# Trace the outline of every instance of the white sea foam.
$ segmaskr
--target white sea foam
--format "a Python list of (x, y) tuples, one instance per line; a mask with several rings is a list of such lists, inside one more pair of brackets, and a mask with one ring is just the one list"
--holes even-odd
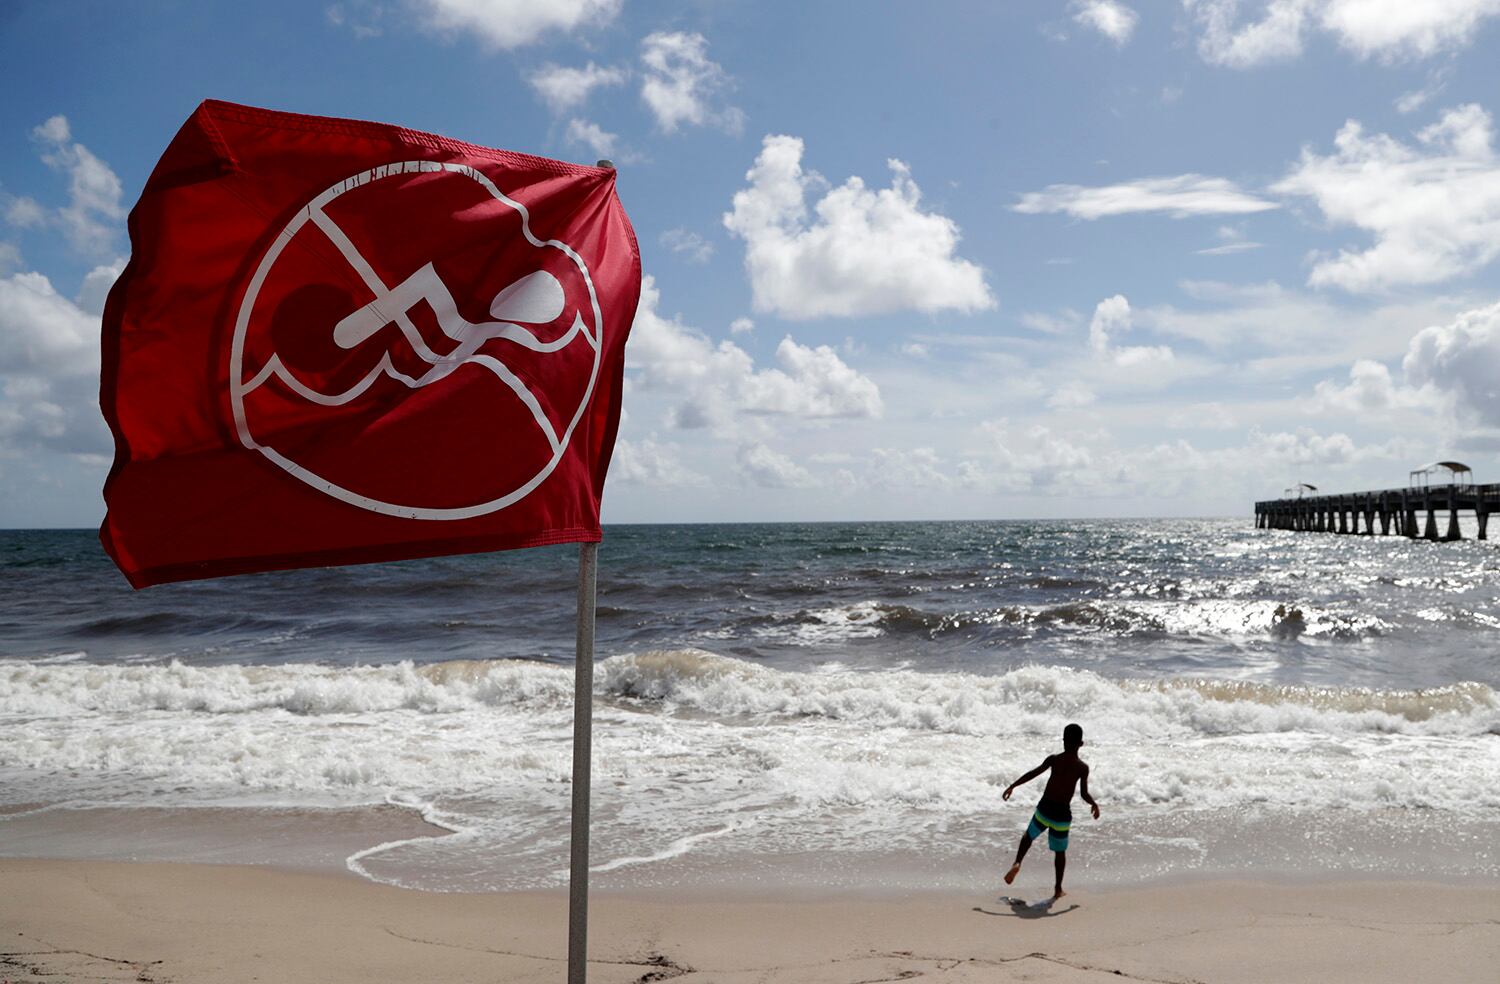
[[(834, 666), (796, 673), (691, 649), (609, 657), (596, 667), (595, 772), (596, 864), (601, 873), (637, 871), (723, 851), (925, 849), (940, 833), (945, 844), (976, 843), (1000, 811), (1003, 785), (1054, 749), (1064, 723), (1084, 722), (1096, 794), (1125, 822), (1167, 808), (1244, 814), (1414, 810), (1435, 821), (1500, 815), (1500, 697), (1482, 683), (1400, 692), (1199, 679), (1115, 680), (1087, 671), (1031, 666), (996, 675), (851, 670)], [(150, 805), (402, 803), (459, 835), (380, 845), (349, 858), (350, 869), (380, 880), (422, 885), (420, 872), (455, 871), (453, 887), (521, 887), (559, 884), (570, 770), (572, 668), (530, 662), (470, 661), (338, 668), (318, 665), (193, 667), (0, 664), (0, 798), (17, 803), (68, 800)]]
[[(1034, 606), (999, 610), (986, 616), (970, 617), (973, 621), (1076, 628), (1085, 631), (1122, 633), (1143, 633), (1224, 638), (1263, 636), (1287, 639), (1300, 637), (1350, 639), (1383, 633), (1391, 628), (1377, 617), (1331, 611), (1307, 604), (1230, 598), (1211, 598), (1196, 600), (1155, 600), (1149, 596), (1168, 592), (1138, 589), (1125, 593), (1132, 600), (1106, 600), (1077, 602), (1056, 606)], [(963, 623), (966, 617), (960, 615), (955, 621)]]
[[(751, 630), (756, 639), (802, 646), (823, 646), (911, 631), (935, 638), (949, 632), (980, 626), (1012, 626), (1029, 631), (1045, 630), (1091, 634), (1187, 636), (1227, 639), (1251, 638), (1352, 640), (1385, 634), (1393, 627), (1374, 615), (1333, 610), (1306, 603), (1232, 597), (1193, 597), (1193, 590), (1178, 584), (1114, 585), (1111, 598), (1077, 600), (1054, 604), (1019, 604), (981, 611), (935, 612), (902, 605), (868, 601), (789, 613)], [(731, 639), (735, 632), (728, 627), (704, 633), (704, 639)]]
[(594, 865), (590, 871), (601, 873), (612, 871), (631, 866), (649, 864), (669, 860), (686, 854), (696, 846), (705, 841), (725, 836), (743, 828), (744, 824), (730, 824), (721, 827), (686, 835), (672, 842), (662, 849), (648, 855), (636, 857), (628, 856), (620, 856), (601, 864)]
[(1500, 729), (1500, 699), (1488, 685), (1472, 683), (1421, 691), (1379, 691), (1360, 688), (1323, 688), (1191, 679), (1114, 681), (1091, 672), (1060, 668), (1026, 667), (995, 676), (952, 673), (827, 671), (807, 673), (786, 672), (690, 649), (616, 658), (601, 664), (599, 684), (607, 693), (682, 703), (721, 716), (821, 717), (876, 727), (899, 727), (979, 736), (1050, 735), (1061, 718), (1090, 718), (1108, 722), (1110, 732), (1120, 738), (1160, 739), (1165, 736), (1247, 734), (1277, 732), (1484, 735)]
[(0, 663), (15, 662), (23, 662), (35, 665), (50, 665), (81, 662), (86, 659), (88, 654), (84, 651), (73, 651), (46, 655), (21, 658), (13, 657), (0, 657)]
[(883, 624), (889, 609), (872, 600), (853, 604), (814, 609), (793, 617), (784, 624), (759, 627), (754, 633), (760, 638), (800, 645), (820, 645), (858, 639), (878, 638), (887, 632)]
[(1311, 605), (1260, 600), (1204, 599), (1183, 603), (1141, 603), (1126, 609), (1147, 624), (1156, 624), (1166, 633), (1222, 637), (1266, 635), (1284, 638), (1302, 636), (1332, 638), (1356, 638), (1389, 631), (1390, 626), (1378, 618), (1366, 615), (1329, 611)]
[[(873, 726), (997, 736), (1038, 733), (1027, 726), (1031, 716), (1101, 718), (1118, 737), (1245, 734), (1296, 730), (1332, 734), (1368, 732), (1420, 735), (1482, 735), (1500, 729), (1500, 695), (1484, 684), (1468, 683), (1424, 690), (1315, 687), (1187, 678), (1113, 680), (1088, 671), (1031, 665), (997, 675), (849, 670), (834, 662), (807, 672), (784, 671), (699, 650), (670, 650), (609, 658), (596, 667), (596, 688), (604, 695), (666, 701), (721, 717), (754, 716), (819, 717)], [(431, 719), (481, 708), (514, 709), (519, 716), (566, 712), (572, 698), (569, 670), (549, 664), (500, 660), (334, 667), (307, 664), (193, 667), (177, 663), (153, 666), (111, 666), (12, 662), (0, 665), (0, 715), (34, 721), (33, 730), (43, 730), (47, 719), (154, 713), (187, 721), (206, 716), (237, 718), (258, 712), (301, 718), (379, 715), (396, 712)]]

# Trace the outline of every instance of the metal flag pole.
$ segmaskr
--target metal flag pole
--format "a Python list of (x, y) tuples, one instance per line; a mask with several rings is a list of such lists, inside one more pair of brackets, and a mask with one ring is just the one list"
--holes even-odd
[[(587, 923), (588, 911), (593, 665), (595, 633), (598, 542), (580, 543), (576, 617), (575, 674), (569, 891), (568, 984), (587, 984)], [(612, 161), (599, 160), (596, 166), (613, 169)]]
[(587, 916), (588, 912), (592, 697), (598, 543), (580, 543), (577, 602), (571, 824), (571, 848), (569, 890), (568, 984), (585, 984), (587, 973)]

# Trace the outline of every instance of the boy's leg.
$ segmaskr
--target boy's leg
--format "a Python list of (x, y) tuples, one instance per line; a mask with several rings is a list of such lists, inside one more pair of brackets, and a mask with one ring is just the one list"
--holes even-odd
[(1018, 850), (1015, 861), (1015, 865), (1019, 867), (1028, 851), (1034, 839), (1033, 835), (1028, 832), (1022, 836), (1018, 846)]
[(1062, 897), (1065, 893), (1062, 886), (1066, 862), (1066, 851), (1059, 851), (1054, 854), (1055, 864), (1055, 897)]
[(1015, 862), (1004, 877), (1006, 883), (1011, 885), (1019, 871), (1023, 860), (1031, 845), (1034, 838), (1029, 829), (1023, 835), (1019, 844)]

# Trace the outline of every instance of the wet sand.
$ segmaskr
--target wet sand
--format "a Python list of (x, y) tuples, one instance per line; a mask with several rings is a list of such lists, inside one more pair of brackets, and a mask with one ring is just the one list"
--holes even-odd
[[(1357, 881), (1313, 884), (1202, 883), (1102, 891), (1081, 886), (1053, 905), (1025, 873), (1013, 892), (1031, 901), (1019, 906), (988, 897), (936, 894), (874, 899), (851, 896), (775, 900), (681, 894), (596, 894), (591, 914), (591, 982), (787, 982), (831, 984), (896, 980), (1090, 982), (1107, 980), (1189, 982), (1480, 980), (1500, 962), (1500, 890), (1488, 887)], [(565, 971), (566, 897), (560, 893), (436, 894), (386, 887), (347, 875), (243, 866), (148, 862), (0, 860), (0, 981), (29, 982), (64, 980), (195, 982), (561, 981)]]

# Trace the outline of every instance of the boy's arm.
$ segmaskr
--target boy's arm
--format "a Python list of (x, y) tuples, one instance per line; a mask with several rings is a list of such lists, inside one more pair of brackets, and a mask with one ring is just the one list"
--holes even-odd
[(1018, 786), (1026, 783), (1040, 775), (1051, 767), (1053, 756), (1049, 755), (1040, 765), (1020, 777), (1005, 790), (1002, 798), (1008, 801), (1013, 790)]
[(1100, 814), (1098, 805), (1088, 791), (1088, 779), (1089, 771), (1086, 766), (1080, 778), (1080, 795), (1083, 800), (1091, 806), (1093, 819), (1098, 819)]

